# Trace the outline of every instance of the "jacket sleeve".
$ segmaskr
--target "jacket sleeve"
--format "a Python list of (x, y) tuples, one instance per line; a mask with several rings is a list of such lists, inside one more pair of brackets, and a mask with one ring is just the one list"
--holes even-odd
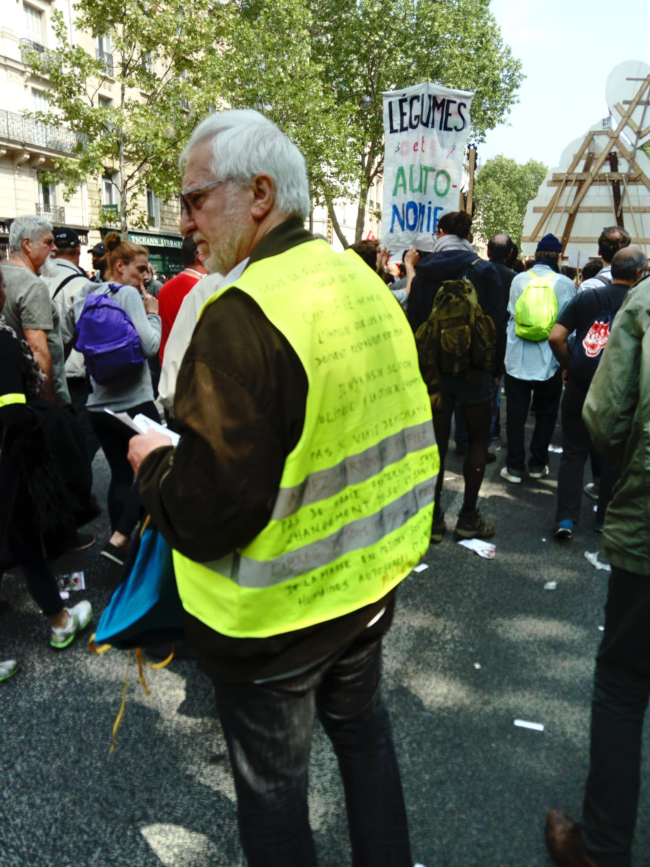
[(1, 334), (0, 339), (0, 432), (4, 429), (12, 431), (16, 433), (33, 424), (33, 415), (27, 406), (27, 401), (21, 372), (22, 366), (22, 354), (18, 340), (6, 334)]
[(498, 270), (491, 262), (484, 262), (475, 273), (470, 270), (468, 276), (474, 284), (484, 313), (490, 317), (495, 325), (497, 336), (495, 368), (493, 372), (497, 375), (501, 375), (504, 371), (504, 364), (506, 345), (506, 330), (508, 318), (508, 293), (504, 288)]
[(407, 308), (407, 318), (414, 334), (422, 323), (427, 321), (431, 308), (426, 309), (426, 300), (425, 283), (422, 278), (417, 273), (417, 266), (416, 269), (416, 274), (412, 282), (411, 291), (408, 299)]
[[(643, 296), (636, 292), (630, 292), (616, 317), (606, 348), (587, 395), (583, 410), (583, 419), (590, 433), (596, 449), (612, 459), (622, 459), (632, 428), (634, 416), (639, 400), (639, 385), (643, 351), (642, 343), (645, 333), (638, 315), (643, 308)], [(647, 299), (647, 290), (644, 294)]]
[(122, 287), (119, 293), (123, 295), (121, 302), (129, 316), (140, 337), (142, 352), (148, 358), (155, 356), (159, 350), (162, 330), (160, 316), (156, 314), (146, 314), (142, 298), (138, 290), (133, 287)]

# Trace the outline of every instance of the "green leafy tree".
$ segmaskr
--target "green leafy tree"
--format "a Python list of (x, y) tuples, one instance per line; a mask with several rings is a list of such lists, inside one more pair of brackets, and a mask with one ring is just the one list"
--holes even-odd
[[(376, 177), (382, 173), (384, 146), (382, 92), (402, 88), (427, 80), (446, 86), (474, 91), (471, 118), (473, 139), (481, 141), (486, 131), (504, 120), (516, 99), (516, 92), (522, 80), (521, 65), (504, 43), (496, 20), (490, 12), (488, 0), (317, 0), (305, 0), (311, 4), (314, 48), (312, 58), (322, 70), (324, 86), (332, 91), (347, 128), (346, 144), (335, 153), (329, 164), (334, 179), (345, 178), (338, 191), (341, 196), (349, 194), (348, 172), (339, 172), (339, 166), (354, 166), (353, 184), (358, 204), (355, 239), (362, 237), (369, 189)], [(328, 199), (330, 217), (342, 242), (346, 243), (338, 225), (331, 195)]]
[[(168, 200), (179, 190), (178, 156), (198, 119), (207, 114), (216, 97), (205, 82), (215, 78), (218, 52), (205, 50), (217, 40), (224, 17), (213, 0), (192, 0), (191, 15), (184, 0), (80, 0), (75, 3), (77, 26), (93, 37), (110, 35), (111, 53), (100, 57), (73, 43), (62, 14), (55, 9), (51, 15), (57, 48), (45, 53), (29, 52), (26, 61), (33, 71), (49, 78), (50, 114), (35, 113), (36, 118), (42, 123), (63, 122), (77, 137), (78, 143), (72, 157), (58, 158), (45, 180), (63, 184), (68, 198), (83, 180), (108, 173), (115, 174), (119, 203), (118, 225), (122, 231), (148, 225), (147, 216), (137, 202), (148, 186), (164, 200)], [(100, 222), (115, 222), (115, 215), (102, 211)], [(101, 90), (111, 96), (110, 105), (100, 99)]]
[(501, 155), (490, 160), (478, 171), (474, 189), (475, 223), (486, 240), (500, 232), (508, 233), (516, 244), (520, 246), (526, 209), (530, 200), (534, 198), (547, 173), (547, 166), (532, 159), (522, 165)]
[(349, 128), (358, 107), (339, 103), (322, 58), (312, 12), (304, 0), (235, 0), (223, 5), (227, 20), (227, 36), (220, 48), (220, 73), (216, 86), (224, 101), (234, 108), (252, 107), (258, 109), (296, 143), (306, 158), (313, 204), (323, 204), (343, 191), (353, 190), (356, 171), (353, 155), (349, 147)]

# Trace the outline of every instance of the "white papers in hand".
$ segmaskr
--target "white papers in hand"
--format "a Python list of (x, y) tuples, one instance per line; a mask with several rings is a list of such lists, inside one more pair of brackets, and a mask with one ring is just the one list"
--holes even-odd
[(170, 438), (175, 447), (180, 440), (180, 435), (158, 423), (141, 414), (136, 415), (133, 419), (125, 412), (116, 413), (109, 409), (104, 410), (122, 422), (138, 434), (146, 434), (148, 430), (152, 430)]

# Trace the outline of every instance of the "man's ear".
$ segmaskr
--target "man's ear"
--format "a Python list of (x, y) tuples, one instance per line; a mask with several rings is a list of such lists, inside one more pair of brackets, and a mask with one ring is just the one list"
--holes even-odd
[(273, 208), (275, 203), (275, 185), (273, 180), (269, 175), (261, 173), (255, 176), (251, 182), (251, 188), (253, 195), (253, 199), (251, 207), (251, 214), (255, 220), (261, 220), (265, 218)]

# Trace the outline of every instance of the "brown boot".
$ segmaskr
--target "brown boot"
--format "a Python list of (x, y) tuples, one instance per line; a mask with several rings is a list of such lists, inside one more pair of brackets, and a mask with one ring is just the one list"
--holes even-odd
[(548, 850), (551, 856), (560, 867), (597, 867), (586, 852), (579, 827), (570, 818), (567, 814), (559, 810), (553, 810), (548, 813), (546, 824), (546, 841)]

